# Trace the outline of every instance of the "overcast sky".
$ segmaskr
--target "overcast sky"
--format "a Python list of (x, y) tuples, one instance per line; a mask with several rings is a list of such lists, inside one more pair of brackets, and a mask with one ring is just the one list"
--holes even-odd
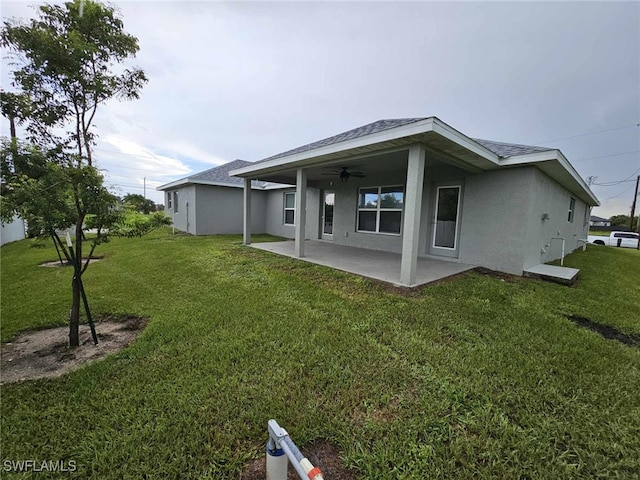
[[(640, 172), (640, 2), (468, 2), (286, 2), (219, 2), (117, 1), (127, 31), (139, 38), (140, 52), (133, 63), (145, 70), (150, 80), (139, 101), (111, 102), (103, 107), (96, 122), (99, 139), (94, 155), (118, 194), (142, 193), (145, 176), (147, 197), (162, 203), (162, 194), (154, 187), (237, 158), (253, 161), (381, 119), (436, 116), (469, 137), (560, 148), (584, 179), (596, 177), (592, 189), (603, 204), (592, 213), (605, 217), (630, 211), (636, 177)], [(34, 2), (2, 2), (2, 17), (32, 17)], [(3, 60), (2, 87), (8, 88), (7, 67)], [(2, 135), (7, 135), (7, 121), (2, 121)]]

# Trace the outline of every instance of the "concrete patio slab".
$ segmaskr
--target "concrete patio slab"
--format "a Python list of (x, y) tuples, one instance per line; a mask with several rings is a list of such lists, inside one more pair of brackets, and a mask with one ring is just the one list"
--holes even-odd
[[(325, 266), (390, 283), (397, 286), (407, 286), (400, 283), (401, 254), (337, 245), (330, 242), (307, 240), (305, 244), (305, 256), (298, 259), (300, 260)], [(473, 265), (430, 258), (419, 258), (416, 277), (416, 283), (408, 286), (413, 287), (419, 286), (475, 268)], [(250, 244), (251, 247), (290, 257), (295, 258), (295, 241), (285, 241), (283, 242), (271, 242)]]
[(540, 264), (524, 270), (524, 276), (538, 278), (545, 280), (563, 284), (566, 285), (572, 285), (575, 281), (579, 272), (579, 269), (543, 264)]

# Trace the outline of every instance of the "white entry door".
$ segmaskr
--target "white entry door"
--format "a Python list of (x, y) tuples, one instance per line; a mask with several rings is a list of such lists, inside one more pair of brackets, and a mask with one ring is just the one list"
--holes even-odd
[(461, 185), (441, 185), (436, 187), (431, 237), (430, 253), (434, 255), (439, 255), (453, 257), (458, 257), (459, 230), (461, 205)]
[(322, 239), (333, 239), (335, 193), (331, 191), (324, 191), (323, 194), (321, 236)]

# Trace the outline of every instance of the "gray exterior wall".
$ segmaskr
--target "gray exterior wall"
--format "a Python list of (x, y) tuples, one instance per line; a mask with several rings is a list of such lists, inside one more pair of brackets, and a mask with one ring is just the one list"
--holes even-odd
[[(197, 204), (195, 234), (199, 235), (222, 234), (241, 234), (243, 230), (243, 188), (202, 185), (196, 185), (196, 206)], [(252, 190), (252, 233), (266, 233), (266, 217), (267, 191)]]
[(169, 191), (178, 193), (178, 211), (176, 212), (172, 200), (172, 206), (170, 209), (166, 190), (164, 196), (165, 208), (165, 212), (169, 217), (173, 219), (174, 227), (183, 232), (194, 234), (196, 225), (196, 189), (195, 185), (186, 185)]
[(1, 222), (0, 241), (0, 245), (24, 239), (25, 237), (25, 227), (24, 220), (16, 216), (11, 223), (7, 223)]
[(487, 172), (477, 175), (466, 177), (462, 209), (459, 261), (513, 274), (522, 274), (526, 249), (530, 246), (526, 242), (532, 198), (535, 185), (536, 171), (535, 167), (527, 167)]
[[(588, 231), (588, 206), (552, 179), (534, 167), (523, 167), (489, 172), (467, 177), (465, 182), (462, 217), (459, 261), (513, 274), (521, 275), (526, 268), (561, 258), (562, 240), (552, 240), (553, 236), (565, 238), (565, 255), (582, 246), (578, 239), (586, 239)], [(568, 222), (569, 198), (575, 198), (575, 208), (573, 222)], [(541, 219), (546, 212), (549, 218), (545, 220)]]
[[(197, 235), (226, 234), (242, 234), (243, 228), (243, 188), (196, 184), (191, 184), (164, 192), (165, 214), (173, 219), (175, 228), (180, 231)], [(255, 190), (252, 193), (252, 233), (266, 233), (266, 204), (267, 192)], [(178, 192), (178, 211), (174, 213), (174, 204), (170, 209), (167, 196), (168, 192)]]
[[(587, 204), (568, 191), (541, 171), (534, 169), (534, 189), (531, 197), (530, 210), (527, 216), (528, 226), (525, 248), (524, 268), (558, 259), (561, 257), (562, 244), (561, 240), (551, 240), (555, 237), (565, 239), (565, 255), (584, 245), (579, 239), (587, 239), (589, 224), (589, 208)], [(572, 223), (568, 221), (568, 213), (571, 198), (575, 198), (575, 206)], [(542, 221), (543, 214), (547, 214), (549, 218)]]
[[(295, 192), (295, 188), (285, 189), (269, 190), (266, 200), (266, 213), (265, 217), (266, 223), (266, 233), (276, 236), (293, 239), (295, 236), (295, 225), (284, 225), (284, 193), (288, 193)], [(317, 188), (307, 187), (305, 235), (306, 239), (318, 239), (319, 229), (320, 192)], [(252, 212), (252, 218), (258, 213)], [(296, 221), (298, 216), (296, 211)]]

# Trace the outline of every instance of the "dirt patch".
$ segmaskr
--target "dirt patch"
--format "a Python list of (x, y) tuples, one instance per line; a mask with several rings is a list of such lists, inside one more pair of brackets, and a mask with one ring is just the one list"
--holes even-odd
[[(40, 264), (39, 266), (44, 267), (69, 267), (73, 266), (73, 264), (66, 261), (65, 260), (62, 264), (59, 260), (56, 260), (52, 261), (48, 261)], [(91, 257), (91, 262), (89, 263), (93, 263), (101, 261), (104, 257), (105, 256), (98, 256), (94, 257)], [(87, 258), (83, 258), (82, 263), (86, 262)]]
[(577, 325), (588, 329), (599, 334), (605, 338), (615, 340), (632, 347), (640, 348), (640, 335), (628, 334), (622, 332), (613, 327), (595, 322), (583, 317), (572, 315), (566, 317), (572, 322)]
[(515, 275), (497, 271), (492, 270), (482, 267), (477, 267), (472, 270), (481, 275), (482, 275), (498, 279), (506, 282), (513, 283), (519, 282), (523, 280), (523, 277)]
[[(353, 480), (357, 478), (356, 473), (346, 468), (342, 459), (339, 451), (335, 446), (324, 440), (316, 440), (300, 450), (311, 462), (315, 466), (321, 469), (325, 479), (330, 480)], [(264, 480), (266, 477), (265, 464), (265, 456), (248, 462), (240, 477), (240, 480)], [(287, 480), (300, 480), (293, 467), (289, 463), (288, 470)]]
[(128, 346), (138, 334), (147, 324), (147, 319), (136, 317), (104, 317), (95, 322), (99, 345), (94, 345), (89, 326), (80, 325), (80, 347), (68, 348), (68, 326), (22, 333), (14, 341), (2, 345), (0, 351), (0, 384), (4, 384), (27, 380), (58, 377), (90, 361), (101, 359)]

